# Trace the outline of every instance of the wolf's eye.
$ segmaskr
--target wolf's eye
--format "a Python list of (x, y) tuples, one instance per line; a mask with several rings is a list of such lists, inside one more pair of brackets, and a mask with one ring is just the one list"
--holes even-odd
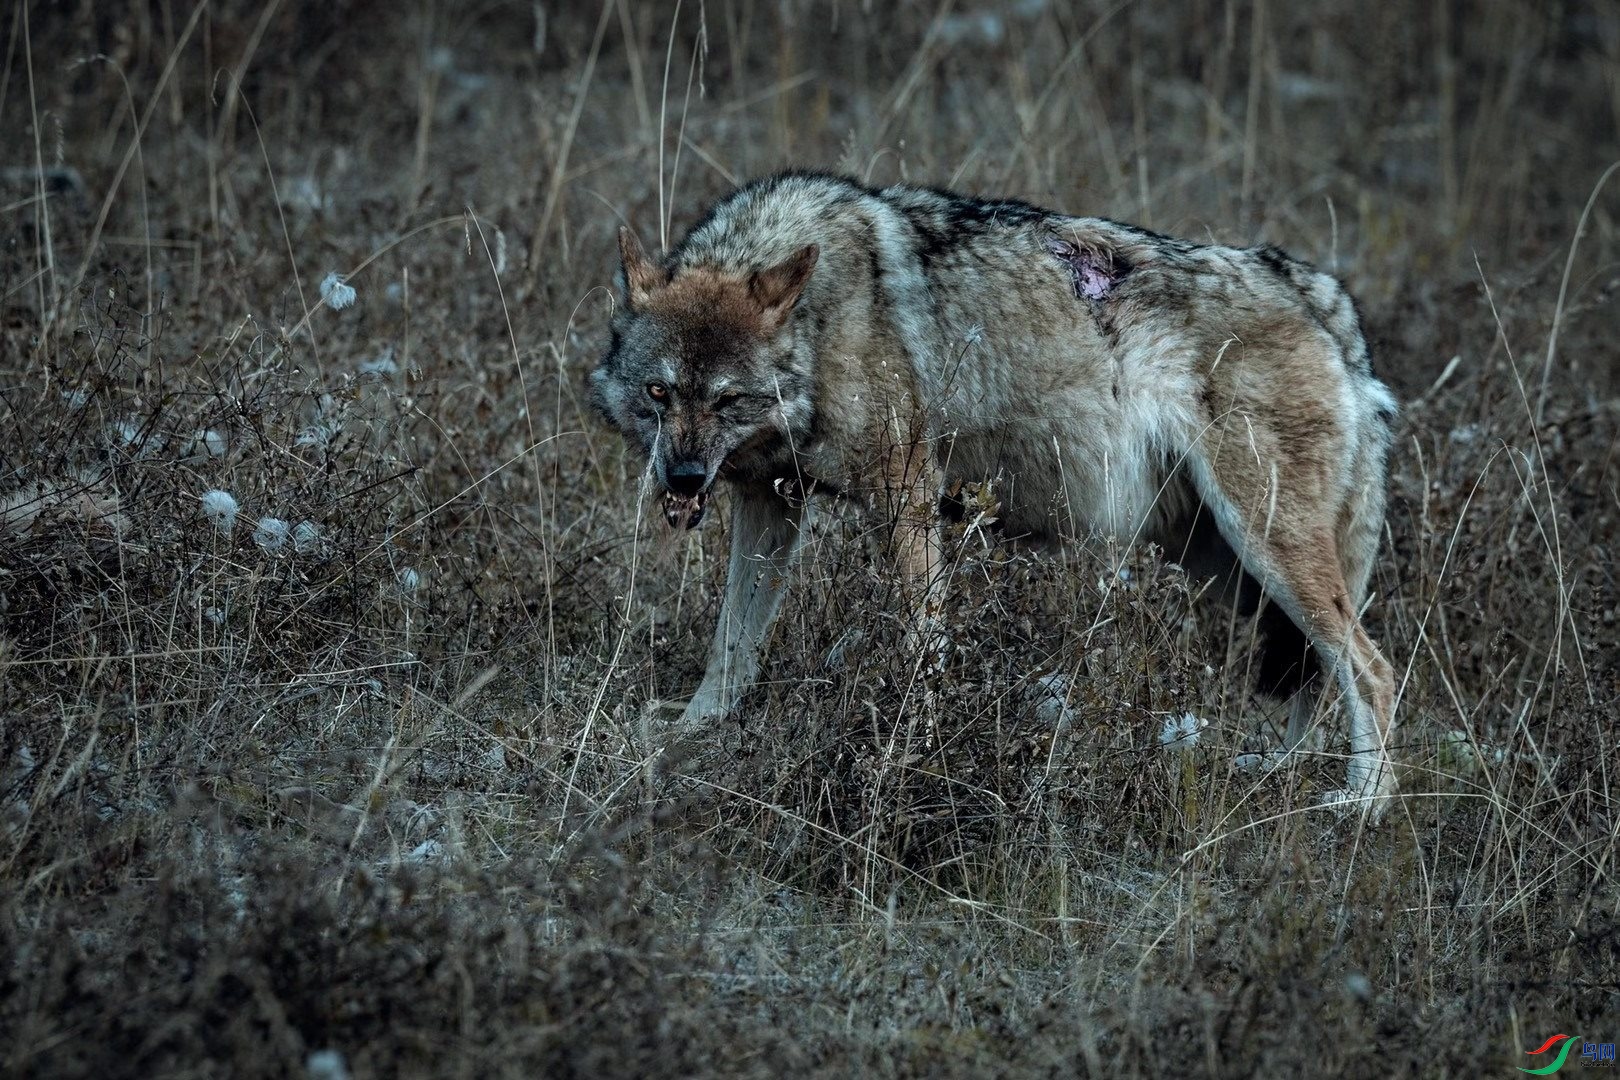
[(664, 401), (668, 396), (668, 390), (667, 386), (661, 383), (656, 382), (647, 384), (647, 393), (654, 401)]
[(732, 393), (721, 396), (715, 399), (714, 404), (715, 409), (720, 410), (727, 409), (737, 404), (743, 395)]

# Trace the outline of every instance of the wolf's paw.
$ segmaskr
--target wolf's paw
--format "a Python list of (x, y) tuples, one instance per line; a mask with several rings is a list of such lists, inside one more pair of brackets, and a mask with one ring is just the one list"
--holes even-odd
[(678, 734), (687, 735), (699, 734), (716, 726), (734, 711), (739, 695), (709, 684), (703, 684), (685, 705), (678, 722), (674, 726)]
[(944, 670), (952, 651), (951, 640), (942, 620), (935, 616), (929, 615), (921, 618), (907, 633), (904, 645), (906, 655), (919, 657), (923, 674), (935, 674)]
[(1286, 766), (1298, 763), (1302, 756), (1288, 750), (1279, 748), (1259, 752), (1238, 754), (1234, 760), (1235, 767), (1241, 771), (1270, 774)]
[(1392, 801), (1392, 792), (1374, 787), (1336, 789), (1326, 792), (1320, 800), (1319, 805), (1332, 809), (1342, 817), (1348, 817), (1354, 814), (1363, 815), (1370, 824), (1377, 824), (1383, 817)]
[(649, 750), (668, 749), (677, 745), (700, 741), (717, 726), (726, 713), (712, 697), (695, 696), (689, 701), (658, 699), (646, 701), (640, 712), (639, 735)]

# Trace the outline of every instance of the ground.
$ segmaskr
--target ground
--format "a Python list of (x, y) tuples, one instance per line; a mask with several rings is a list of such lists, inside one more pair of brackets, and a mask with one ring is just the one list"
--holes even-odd
[[(1512, 1075), (1552, 1033), (1611, 1043), (1620, 1033), (1617, 474), (1620, 211), (1620, 11), (1603, 1), (1077, 3), (417, 2), (17, 3), (6, 20), (0, 110), (0, 1064), (9, 1075), (1044, 1076)], [(1344, 724), (1331, 716), (1299, 765), (1268, 776), (1242, 767), (1274, 740), (1277, 712), (1252, 694), (1250, 630), (1155, 550), (1030, 553), (974, 527), (994, 492), (973, 491), (952, 539), (951, 660), (927, 712), (885, 570), (852, 516), (826, 514), (787, 603), (760, 692), (708, 744), (654, 758), (659, 721), (696, 685), (723, 573), (723, 513), (692, 535), (673, 535), (639, 498), (639, 464), (584, 408), (585, 373), (604, 348), (619, 223), (664, 246), (734, 182), (790, 165), (949, 185), (1234, 244), (1274, 243), (1341, 276), (1362, 304), (1379, 371), (1401, 398), (1388, 525), (1367, 622), (1397, 668), (1402, 803), (1376, 828), (1315, 806), (1343, 774)]]

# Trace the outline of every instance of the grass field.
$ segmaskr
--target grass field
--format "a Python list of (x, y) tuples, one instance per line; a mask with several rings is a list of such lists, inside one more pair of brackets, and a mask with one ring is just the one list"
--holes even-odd
[[(36, 3), (14, 0), (0, 33), (0, 1073), (17, 1076), (1514, 1076), (1548, 1036), (1620, 1037), (1620, 580), (1620, 177), (1620, 12), (1610, 0), (913, 2), (709, 0)], [(1396, 666), (1402, 801), (1376, 829), (1315, 806), (1343, 778), (1344, 725), (1333, 717), (1298, 766), (1268, 777), (1240, 766), (1275, 739), (1276, 711), (1252, 694), (1250, 630), (1155, 550), (1128, 552), (1130, 574), (1105, 576), (1103, 543), (1053, 558), (957, 532), (948, 620), (958, 650), (924, 714), (889, 577), (850, 515), (824, 514), (778, 627), (762, 687), (711, 742), (654, 768), (656, 718), (697, 685), (723, 575), (723, 527), (677, 537), (638, 507), (638, 465), (584, 407), (584, 376), (604, 348), (618, 224), (669, 243), (732, 183), (790, 165), (950, 185), (1234, 244), (1273, 242), (1340, 275), (1362, 302), (1379, 371), (1401, 397), (1388, 524), (1368, 624)], [(1162, 740), (1188, 713), (1207, 722), (1193, 745)]]

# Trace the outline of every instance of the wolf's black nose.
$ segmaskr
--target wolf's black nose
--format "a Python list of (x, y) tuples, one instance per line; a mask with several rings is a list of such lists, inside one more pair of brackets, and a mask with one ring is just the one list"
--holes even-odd
[(676, 494), (686, 496), (695, 496), (703, 489), (707, 476), (707, 469), (702, 463), (690, 460), (677, 463), (668, 470), (667, 483), (670, 490)]

